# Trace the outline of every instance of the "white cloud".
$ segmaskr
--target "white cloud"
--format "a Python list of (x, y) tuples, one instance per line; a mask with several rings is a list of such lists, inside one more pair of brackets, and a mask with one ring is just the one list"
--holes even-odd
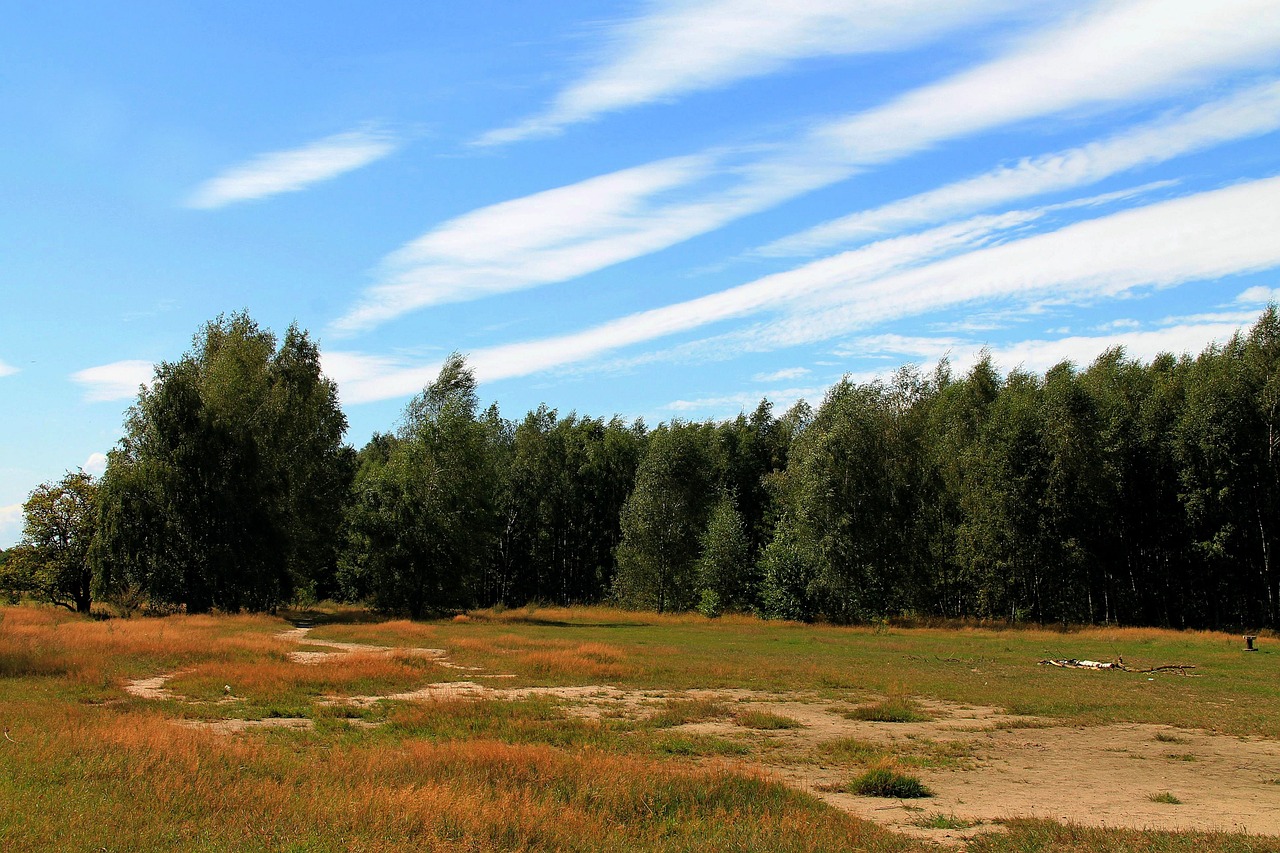
[[(905, 255), (897, 268), (887, 262), (885, 272), (863, 276), (853, 259), (865, 259), (868, 251), (889, 252), (909, 238), (896, 238), (809, 264), (723, 292), (729, 295), (765, 286), (773, 298), (741, 313), (782, 309), (781, 316), (735, 331), (681, 346), (665, 354), (669, 359), (722, 358), (749, 351), (768, 351), (835, 338), (892, 321), (965, 306), (1018, 305), (1021, 313), (1040, 311), (1044, 302), (1078, 303), (1125, 296), (1142, 287), (1163, 287), (1280, 266), (1280, 243), (1273, 238), (1280, 226), (1280, 178), (1271, 178), (1124, 211), (1007, 243), (985, 247), (902, 270), (911, 261)], [(531, 358), (524, 368), (513, 358), (499, 376), (514, 376), (581, 360), (619, 347), (668, 334), (661, 328), (646, 325), (641, 314), (565, 338), (598, 340), (599, 346), (586, 354), (558, 348), (562, 337), (524, 345), (547, 358)], [(716, 295), (658, 310), (686, 317), (687, 324), (670, 319), (669, 328), (692, 329), (700, 318), (689, 306), (720, 296)], [(887, 353), (911, 344), (910, 338), (884, 335), (869, 339)], [(1234, 326), (1247, 321), (1247, 312), (1203, 319)], [(612, 343), (607, 328), (633, 325), (635, 334)], [(935, 343), (959, 351), (964, 339), (949, 338)], [(486, 352), (494, 356), (506, 355), (499, 346)], [(652, 361), (662, 356), (651, 354), (636, 361)], [(946, 350), (926, 354), (939, 358)]]
[(85, 472), (95, 477), (101, 477), (105, 472), (108, 460), (106, 454), (99, 452), (93, 452), (80, 467)]
[(1211, 344), (1228, 341), (1240, 328), (1240, 323), (1212, 323), (1208, 324), (1181, 324), (1158, 330), (1136, 331), (1096, 336), (1075, 336), (1052, 340), (1029, 340), (1001, 346), (990, 351), (994, 362), (1004, 369), (1020, 368), (1041, 373), (1065, 360), (1084, 368), (1107, 349), (1122, 346), (1129, 357), (1148, 361), (1161, 353), (1197, 354)]
[[(484, 208), (442, 224), (388, 258), (379, 280), (353, 309), (333, 325), (336, 333), (360, 331), (418, 308), (571, 279), (670, 246), (849, 175), (949, 140), (1007, 124), (1088, 107), (1108, 106), (1155, 97), (1275, 60), (1280, 53), (1280, 8), (1271, 0), (1221, 0), (1215, 3), (1129, 0), (1099, 4), (1086, 13), (1045, 29), (997, 59), (847, 119), (826, 123), (804, 138), (748, 162), (720, 151), (656, 162)], [(517, 243), (505, 248), (501, 238), (513, 235)]]
[(19, 369), (8, 364), (3, 361), (0, 361), (0, 377), (12, 375), (20, 371)]
[(826, 391), (824, 387), (805, 387), (750, 391), (686, 400), (675, 400), (665, 405), (663, 409), (678, 412), (697, 412), (709, 416), (722, 415), (729, 411), (741, 411), (754, 409), (762, 399), (767, 399), (774, 405), (775, 411), (785, 410), (801, 399), (812, 400), (820, 400)]
[(960, 4), (946, 0), (800, 0), (783, 4), (767, 0), (667, 0), (651, 4), (649, 13), (611, 28), (606, 38), (606, 55), (580, 80), (561, 91), (545, 112), (511, 127), (493, 131), (481, 138), (480, 144), (498, 144), (557, 133), (567, 125), (590, 120), (613, 111), (676, 98), (689, 93), (728, 85), (739, 80), (771, 73), (806, 57), (897, 51), (927, 42), (949, 30), (998, 13), (1027, 8), (1009, 0), (977, 0)]
[(149, 384), (153, 375), (153, 363), (145, 360), (125, 360), (85, 369), (72, 374), (71, 379), (84, 387), (86, 402), (97, 402), (112, 401), (132, 398), (138, 394), (140, 386)]
[[(808, 265), (801, 271), (784, 272), (699, 298), (638, 313), (573, 333), (550, 338), (494, 346), (471, 353), (468, 360), (480, 379), (489, 381), (529, 374), (590, 358), (625, 346), (759, 312), (796, 299), (799, 294), (884, 275), (909, 265), (979, 244), (1000, 231), (1035, 219), (1036, 212), (1016, 212), (999, 216), (987, 216), (889, 240)], [(334, 357), (332, 376), (339, 382), (345, 401), (361, 402), (413, 394), (436, 375), (437, 364), (401, 368), (388, 359), (357, 353), (336, 353), (326, 356), (326, 373)], [(345, 369), (349, 378), (344, 386), (340, 375)]]
[(1154, 164), (1230, 141), (1280, 130), (1280, 82), (1269, 81), (1184, 113), (1168, 117), (1080, 147), (1032, 158), (870, 210), (862, 211), (822, 224), (764, 247), (762, 254), (800, 254), (905, 228), (940, 221), (1045, 193), (1091, 184), (1129, 169)]
[[(1041, 373), (1067, 360), (1081, 369), (1087, 368), (1103, 351), (1122, 346), (1127, 357), (1147, 361), (1163, 353), (1196, 355), (1212, 344), (1223, 344), (1253, 319), (1251, 315), (1202, 323), (1191, 317), (1161, 328), (1088, 336), (1067, 336), (1055, 339), (1031, 339), (991, 346), (987, 342), (949, 337), (906, 337), (890, 335), (860, 337), (843, 343), (836, 350), (837, 354), (848, 357), (860, 357), (877, 351), (890, 352), (924, 364), (930, 368), (943, 358), (947, 358), (954, 372), (962, 374), (974, 365), (983, 354), (989, 355), (994, 365), (1006, 372), (1015, 369)], [(897, 367), (873, 374), (872, 378), (886, 379)]]
[(752, 377), (753, 381), (763, 383), (780, 381), (799, 378), (805, 376), (811, 372), (808, 368), (800, 367), (794, 367), (792, 368), (787, 368), (767, 373), (759, 373)]
[(190, 208), (213, 209), (237, 202), (262, 198), (286, 192), (297, 191), (369, 164), (390, 154), (399, 146), (398, 140), (388, 133), (374, 130), (359, 130), (329, 136), (299, 148), (261, 154), (249, 161), (232, 167), (197, 187), (185, 203)]
[(1242, 292), (1236, 297), (1235, 301), (1244, 304), (1255, 304), (1260, 305), (1273, 302), (1280, 302), (1280, 288), (1270, 288), (1263, 286), (1253, 286)]
[(839, 152), (852, 166), (885, 162), (951, 139), (1015, 122), (1086, 107), (1104, 107), (1202, 85), (1226, 73), (1271, 65), (1280, 54), (1280, 8), (1271, 0), (1128, 0), (1100, 3), (1066, 24), (1044, 29), (1004, 56), (938, 83), (917, 89), (883, 106), (819, 129), (814, 141)]
[(22, 505), (17, 503), (10, 505), (0, 506), (0, 548), (7, 548), (17, 543), (20, 538), (23, 520)]
[(752, 334), (763, 346), (772, 347), (825, 339), (879, 323), (977, 303), (1037, 300), (1079, 302), (1123, 296), (1139, 287), (1162, 287), (1280, 266), (1280, 243), (1274, 236), (1280, 228), (1280, 178), (1270, 178), (1129, 210), (1004, 244), (982, 249), (847, 288), (826, 290), (807, 298), (796, 313)]

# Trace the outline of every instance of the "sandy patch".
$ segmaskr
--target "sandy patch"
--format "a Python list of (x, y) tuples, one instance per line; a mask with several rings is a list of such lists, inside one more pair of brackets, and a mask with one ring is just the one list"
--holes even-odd
[(253, 730), (278, 729), (311, 730), (314, 726), (313, 721), (306, 718), (268, 718), (257, 720), (226, 719), (218, 720), (183, 720), (175, 721), (176, 724), (188, 728), (206, 730), (221, 734), (238, 734)]

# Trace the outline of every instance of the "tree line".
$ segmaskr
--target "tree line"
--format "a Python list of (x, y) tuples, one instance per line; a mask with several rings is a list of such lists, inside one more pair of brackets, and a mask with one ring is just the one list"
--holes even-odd
[(1083, 370), (1065, 361), (1041, 375), (1017, 369), (1002, 376), (987, 357), (957, 377), (945, 362), (928, 374), (907, 366), (886, 381), (836, 383), (816, 409), (802, 402), (779, 414), (768, 401), (727, 421), (659, 424), (561, 414), (542, 405), (517, 422), (480, 403), (474, 374), (458, 354), (446, 360), (437, 379), (409, 402), (397, 427), (355, 449), (342, 443), (347, 423), (312, 339), (294, 326), (278, 339), (242, 312), (207, 323), (180, 361), (162, 363), (125, 417), (125, 433), (99, 481), (79, 471), (34, 490), (24, 507), (24, 539), (0, 558), (0, 592), (38, 597), (86, 613), (95, 595), (127, 609), (270, 610), (291, 602), (334, 597), (419, 617), (478, 606), (603, 602), (659, 611), (754, 612), (768, 617), (850, 623), (907, 615), (1016, 621), (1251, 628), (1280, 626), (1280, 576), (1272, 562), (1280, 525), (1280, 319), (1273, 305), (1250, 330), (1193, 356), (1162, 355), (1145, 364), (1112, 348)]

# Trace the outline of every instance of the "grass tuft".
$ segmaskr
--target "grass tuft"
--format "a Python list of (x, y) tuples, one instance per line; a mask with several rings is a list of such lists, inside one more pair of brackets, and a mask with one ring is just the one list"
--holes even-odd
[(849, 787), (850, 792), (867, 796), (907, 799), (930, 797), (934, 794), (917, 778), (886, 768), (873, 768), (852, 781)]
[(978, 823), (942, 813), (934, 813), (911, 821), (914, 826), (927, 829), (960, 830), (971, 828)]
[(1166, 791), (1147, 795), (1147, 799), (1153, 802), (1169, 804), (1175, 805), (1182, 804), (1183, 801), (1170, 792)]
[(803, 724), (792, 718), (758, 710), (746, 710), (735, 715), (734, 722), (741, 727), (762, 730), (776, 730), (801, 728)]
[(902, 697), (891, 697), (878, 703), (862, 706), (845, 713), (846, 718), (865, 721), (891, 723), (902, 723), (925, 722), (931, 719), (916, 702)]
[(1184, 744), (1189, 741), (1185, 738), (1164, 732), (1159, 732), (1154, 735), (1154, 740), (1164, 743)]

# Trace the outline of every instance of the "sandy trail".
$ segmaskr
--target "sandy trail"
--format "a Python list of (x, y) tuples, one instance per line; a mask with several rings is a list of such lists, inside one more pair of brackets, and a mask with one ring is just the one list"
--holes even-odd
[[(671, 729), (752, 742), (752, 756), (727, 763), (765, 772), (838, 808), (897, 830), (953, 847), (975, 832), (989, 831), (991, 822), (1010, 817), (1041, 817), (1090, 826), (1163, 829), (1222, 830), (1280, 836), (1280, 742), (1134, 723), (1087, 727), (1059, 726), (1052, 721), (1006, 715), (1001, 709), (920, 700), (934, 719), (915, 723), (882, 723), (851, 720), (843, 715), (857, 696), (842, 704), (814, 693), (781, 694), (729, 689), (677, 691), (629, 690), (607, 685), (503, 688), (497, 680), (516, 677), (508, 673), (475, 674), (472, 680), (431, 683), (412, 691), (383, 695), (326, 697), (324, 704), (366, 707), (382, 701), (507, 700), (541, 696), (563, 700), (569, 713), (588, 718), (642, 718), (658, 711), (671, 698), (711, 699), (733, 711), (751, 709), (788, 717), (800, 723), (798, 728), (763, 731), (741, 728), (729, 718), (680, 726)], [(964, 757), (945, 765), (907, 768), (935, 793), (930, 799), (890, 800), (846, 794), (840, 791), (862, 768), (830, 759), (822, 744), (851, 737), (905, 756), (920, 755), (942, 743)], [(314, 639), (308, 626), (281, 632), (280, 638), (326, 649), (290, 651), (289, 659), (303, 665), (321, 665), (353, 654), (426, 655), (445, 669), (479, 671), (450, 662), (444, 649), (389, 647)], [(180, 724), (232, 735), (267, 728), (309, 729), (310, 719), (184, 721)], [(130, 681), (125, 691), (143, 699), (184, 699), (165, 686), (180, 671)], [(914, 823), (937, 813), (977, 823), (968, 830), (923, 829)], [(1150, 797), (1167, 792), (1182, 803), (1155, 802)]]

